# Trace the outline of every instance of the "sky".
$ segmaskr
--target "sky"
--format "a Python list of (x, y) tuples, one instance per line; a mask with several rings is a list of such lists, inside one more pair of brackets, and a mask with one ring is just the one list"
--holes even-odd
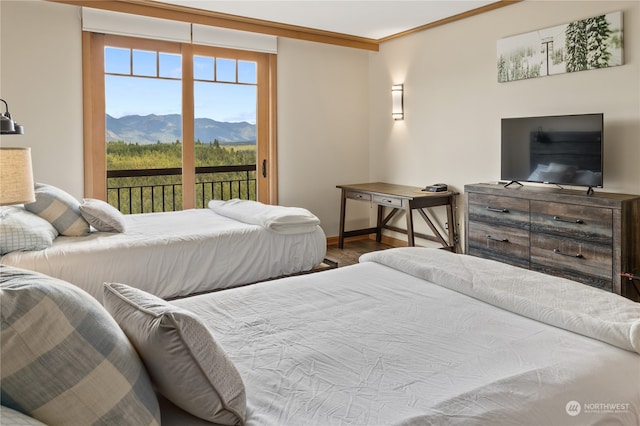
[[(107, 47), (105, 51), (105, 81), (106, 113), (116, 118), (128, 115), (142, 115), (155, 114), (160, 115), (181, 113), (181, 59), (179, 55), (162, 53), (149, 52)], [(227, 59), (196, 56), (194, 60), (194, 78), (206, 81), (196, 81), (194, 85), (195, 118), (210, 118), (217, 121), (232, 122), (246, 121), (252, 124), (256, 123), (256, 86), (252, 84), (256, 82), (256, 64), (252, 62), (237, 61)], [(236, 84), (236, 65), (238, 82), (247, 84)], [(217, 82), (214, 82), (214, 69), (216, 73)]]

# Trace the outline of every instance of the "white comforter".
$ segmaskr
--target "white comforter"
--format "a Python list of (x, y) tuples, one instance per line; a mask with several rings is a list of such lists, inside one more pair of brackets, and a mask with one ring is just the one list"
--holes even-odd
[(102, 302), (102, 282), (122, 282), (164, 298), (169, 298), (224, 288), (308, 270), (322, 261), (326, 253), (326, 236), (318, 225), (312, 233), (289, 235), (273, 233), (260, 226), (247, 224), (219, 215), (208, 209), (196, 209), (175, 212), (126, 215), (126, 232), (121, 234), (114, 233), (94, 232), (85, 237), (58, 237), (51, 248), (39, 251), (10, 253), (0, 258), (0, 263), (39, 272), (62, 279), (79, 286)]
[[(441, 425), (458, 424), (481, 425), (635, 425), (640, 423), (640, 354), (511, 312), (506, 303), (500, 308), (394, 268), (419, 263), (444, 271), (464, 256), (433, 249), (398, 249), (364, 257), (366, 262), (344, 268), (174, 301), (204, 319), (240, 372), (247, 388), (247, 425)], [(522, 282), (536, 287), (535, 280), (546, 280), (537, 292), (551, 293), (543, 296), (532, 294), (534, 299), (557, 298), (584, 298), (574, 292), (587, 291), (595, 307), (600, 301), (624, 313), (597, 328), (597, 338), (605, 338), (610, 328), (615, 342), (635, 347), (631, 336), (619, 341), (618, 321), (628, 330), (640, 317), (640, 306), (615, 295), (578, 285), (566, 294), (566, 287), (553, 294), (558, 279), (502, 264), (478, 259), (497, 281), (529, 276), (536, 279)], [(526, 301), (516, 298), (514, 309), (528, 309)], [(458, 265), (457, 272), (467, 273), (473, 288), (474, 274)], [(459, 287), (470, 287), (464, 277)], [(393, 268), (379, 263), (395, 263)]]

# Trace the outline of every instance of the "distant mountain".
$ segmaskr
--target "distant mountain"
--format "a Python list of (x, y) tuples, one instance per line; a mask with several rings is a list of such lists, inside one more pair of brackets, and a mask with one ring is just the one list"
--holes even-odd
[[(132, 115), (115, 118), (107, 114), (106, 121), (107, 141), (122, 141), (130, 143), (149, 144), (157, 143), (157, 141), (168, 142), (173, 142), (177, 140), (182, 140), (181, 129), (181, 116), (177, 114), (161, 115), (152, 114), (144, 116)], [(256, 132), (255, 125), (245, 122), (221, 122), (206, 118), (195, 118), (195, 139), (204, 142), (212, 142), (217, 139), (220, 143), (245, 143), (249, 142), (256, 143)]]

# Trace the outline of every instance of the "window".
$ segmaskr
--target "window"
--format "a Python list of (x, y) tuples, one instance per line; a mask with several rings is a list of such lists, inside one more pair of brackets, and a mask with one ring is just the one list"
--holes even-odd
[(269, 54), (84, 32), (83, 37), (83, 56), (85, 95), (85, 192), (87, 196), (107, 200), (125, 212), (163, 211), (206, 206), (208, 199), (246, 198), (276, 203), (276, 162), (268, 160), (275, 157), (275, 56)]

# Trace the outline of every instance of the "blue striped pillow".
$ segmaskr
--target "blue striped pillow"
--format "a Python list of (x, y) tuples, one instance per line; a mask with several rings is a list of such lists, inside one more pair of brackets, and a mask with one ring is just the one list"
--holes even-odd
[(0, 265), (0, 316), (1, 320), (0, 381), (2, 404), (28, 415), (44, 423), (54, 425), (160, 425), (159, 405), (148, 375), (135, 350), (115, 321), (97, 300), (80, 289), (60, 280), (25, 270)]
[(36, 183), (35, 188), (36, 201), (25, 205), (25, 209), (49, 221), (58, 231), (60, 235), (69, 236), (83, 236), (88, 234), (90, 230), (89, 224), (81, 215), (79, 201), (65, 191), (54, 186), (38, 183)]

